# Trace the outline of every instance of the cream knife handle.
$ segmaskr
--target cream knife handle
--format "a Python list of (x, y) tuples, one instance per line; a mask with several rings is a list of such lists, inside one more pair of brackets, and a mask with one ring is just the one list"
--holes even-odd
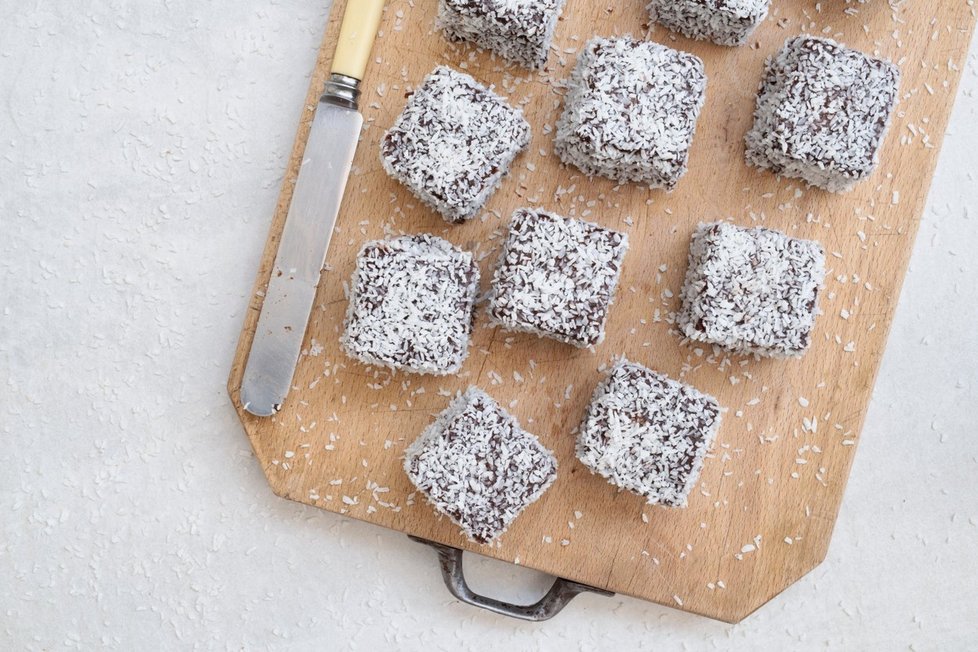
[(362, 81), (370, 54), (380, 24), (385, 0), (347, 0), (345, 11), (330, 72)]

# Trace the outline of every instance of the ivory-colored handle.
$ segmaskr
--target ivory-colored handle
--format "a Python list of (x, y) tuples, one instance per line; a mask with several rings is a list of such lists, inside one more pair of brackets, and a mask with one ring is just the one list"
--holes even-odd
[(362, 80), (374, 41), (378, 31), (385, 0), (347, 0), (345, 11), (333, 60), (331, 72)]

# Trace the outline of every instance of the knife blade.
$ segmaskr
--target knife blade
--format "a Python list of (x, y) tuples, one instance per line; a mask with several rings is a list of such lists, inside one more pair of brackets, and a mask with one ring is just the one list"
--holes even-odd
[(244, 409), (256, 416), (271, 416), (281, 408), (290, 389), (331, 239), (356, 150), (363, 119), (358, 110), (359, 88), (383, 9), (384, 0), (348, 0), (329, 78), (313, 119), (278, 249), (242, 380), (240, 399)]

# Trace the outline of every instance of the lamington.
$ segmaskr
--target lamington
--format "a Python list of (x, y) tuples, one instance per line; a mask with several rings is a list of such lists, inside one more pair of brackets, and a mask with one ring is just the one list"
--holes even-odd
[(564, 163), (576, 167), (589, 176), (603, 176), (621, 183), (634, 182), (671, 190), (686, 172), (689, 151), (705, 96), (706, 78), (702, 61), (696, 56), (655, 43), (627, 38), (596, 38), (584, 45), (570, 79), (563, 112), (556, 125), (555, 151)]
[(468, 75), (440, 65), (421, 84), (410, 97), (403, 111), (382, 139), (381, 148), (382, 163), (388, 174), (437, 211), (450, 223), (460, 223), (476, 215), (507, 173), (514, 159), (530, 142), (530, 127), (520, 110), (511, 106), (501, 97)]
[(543, 446), (535, 436), (523, 430), (515, 419), (482, 390), (471, 386), (465, 393), (457, 397), (405, 451), (404, 469), (412, 483), (421, 491), (436, 510), (450, 517), (470, 539), (482, 544), (490, 543), (499, 537), (525, 508), (537, 500), (553, 482), (557, 473), (557, 461), (553, 453)]
[(366, 243), (359, 253), (349, 289), (349, 304), (341, 344), (348, 355), (368, 364), (383, 366), (414, 373), (440, 375), (457, 373), (467, 355), (479, 285), (479, 269), (472, 255), (435, 236), (422, 234)]
[(768, 169), (782, 176), (802, 179), (810, 185), (834, 192), (850, 190), (859, 180), (868, 177), (877, 164), (879, 150), (897, 99), (899, 70), (893, 63), (869, 56), (826, 38), (803, 35), (788, 40), (781, 51), (769, 62), (757, 98), (753, 126), (746, 136), (746, 161), (753, 166)]
[(817, 297), (825, 275), (825, 256), (821, 245), (815, 241), (793, 238), (774, 230), (760, 227), (746, 228), (723, 222), (700, 225), (692, 237), (685, 280), (681, 293), (682, 306), (677, 316), (677, 325), (683, 334), (693, 340), (717, 345), (738, 353), (751, 353), (771, 357), (801, 356), (809, 346), (818, 310)]
[(576, 446), (577, 457), (591, 471), (604, 477), (613, 485), (645, 497), (648, 503), (674, 507), (686, 507), (690, 493), (698, 479), (706, 456), (720, 423), (720, 407), (715, 399), (695, 389), (636, 363), (621, 358), (595, 390), (579, 430)]
[(627, 235), (589, 222), (566, 218), (550, 212), (523, 208), (514, 213), (492, 280), (488, 296), (488, 316), (493, 323), (506, 329), (533, 333), (580, 347), (596, 345), (603, 340), (605, 323), (619, 280), (622, 262), (627, 248)]
[(533, 69), (542, 68), (546, 62), (558, 20), (566, 0), (440, 0), (436, 24), (450, 41), (468, 41), (496, 53), (503, 58), (518, 65)]
[(743, 45), (756, 28), (767, 16), (770, 0), (651, 0), (648, 7), (651, 20), (671, 30), (696, 40), (709, 40), (719, 45), (730, 46)]

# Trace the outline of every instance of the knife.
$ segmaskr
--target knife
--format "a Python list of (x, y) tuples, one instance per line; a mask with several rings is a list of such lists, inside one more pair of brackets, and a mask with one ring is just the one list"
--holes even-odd
[(280, 409), (290, 389), (329, 245), (356, 149), (363, 120), (358, 110), (360, 86), (382, 15), (384, 0), (347, 0), (330, 74), (313, 119), (283, 231), (242, 380), (240, 399), (245, 410), (256, 416), (271, 416)]

